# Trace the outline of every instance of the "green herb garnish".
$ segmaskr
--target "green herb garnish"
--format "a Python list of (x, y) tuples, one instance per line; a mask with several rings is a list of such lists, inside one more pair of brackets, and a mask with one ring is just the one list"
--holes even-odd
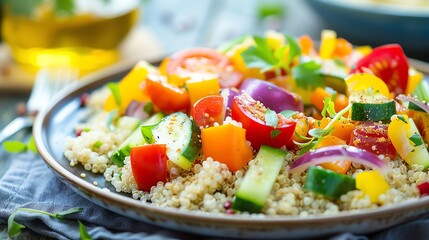
[(84, 224), (79, 220), (78, 219), (79, 227), (80, 239), (83, 240), (92, 240), (92, 238), (87, 231), (87, 230)]
[(299, 112), (296, 111), (288, 110), (284, 110), (281, 112), (279, 113), (286, 118), (291, 119), (289, 118), (293, 118), (291, 117)]
[(424, 144), (422, 137), (416, 132), (409, 138), (410, 141), (414, 143), (414, 147), (416, 147), (420, 146)]
[(276, 112), (269, 109), (268, 108), (265, 114), (265, 123), (269, 126), (276, 128), (279, 120)]
[(27, 143), (19, 141), (7, 141), (3, 142), (3, 146), (5, 150), (6, 151), (10, 153), (19, 153), (24, 152), (29, 150), (35, 153), (38, 153), (38, 151), (35, 144), (33, 136), (32, 135)]
[(272, 140), (273, 139), (277, 137), (281, 132), (282, 131), (278, 129), (274, 129), (270, 132), (270, 136)]
[(14, 237), (20, 234), (21, 230), (25, 228), (25, 226), (16, 222), (14, 219), (17, 213), (22, 211), (32, 213), (42, 214), (47, 215), (53, 218), (59, 219), (63, 219), (68, 215), (76, 213), (82, 211), (82, 208), (72, 208), (65, 211), (60, 212), (56, 213), (51, 213), (39, 210), (27, 208), (18, 208), (9, 216), (8, 221), (8, 228), (7, 232), (9, 236), (10, 237)]
[(324, 102), (324, 107), (321, 113), (323, 117), (326, 117), (326, 113), (328, 113), (330, 117), (335, 117), (336, 113), (335, 109), (335, 105), (333, 101), (332, 101), (330, 97), (325, 97)]
[(314, 61), (310, 61), (298, 65), (292, 69), (292, 74), (297, 86), (303, 89), (312, 90), (313, 90), (318, 87), (322, 87), (324, 86), (324, 82), (323, 78), (321, 74), (321, 65), (317, 63)]

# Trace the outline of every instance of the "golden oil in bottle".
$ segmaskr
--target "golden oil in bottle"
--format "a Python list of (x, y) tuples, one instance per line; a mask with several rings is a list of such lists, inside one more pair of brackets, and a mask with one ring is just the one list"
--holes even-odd
[(10, 47), (14, 59), (23, 66), (37, 69), (43, 66), (68, 65), (79, 68), (82, 73), (90, 72), (116, 62), (119, 58), (118, 47), (127, 34), (137, 21), (139, 4), (139, 0), (32, 0), (33, 4), (28, 5), (28, 0), (5, 0), (3, 26), (3, 38)]

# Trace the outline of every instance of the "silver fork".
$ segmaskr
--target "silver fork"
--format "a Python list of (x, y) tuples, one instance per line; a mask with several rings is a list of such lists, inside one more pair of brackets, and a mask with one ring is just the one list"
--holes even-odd
[(41, 68), (36, 75), (35, 81), (29, 98), (26, 104), (27, 110), (27, 115), (17, 117), (1, 130), (0, 135), (0, 143), (1, 143), (23, 128), (32, 127), (34, 119), (37, 113), (47, 106), (54, 95), (78, 77), (78, 74), (76, 69), (65, 67), (57, 67), (55, 68)]

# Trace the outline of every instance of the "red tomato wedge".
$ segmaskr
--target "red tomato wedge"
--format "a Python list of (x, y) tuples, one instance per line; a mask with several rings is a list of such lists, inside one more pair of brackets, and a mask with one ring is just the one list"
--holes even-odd
[(145, 89), (154, 104), (163, 111), (168, 114), (173, 112), (182, 111), (187, 112), (190, 107), (190, 100), (188, 92), (183, 88), (181, 88), (167, 82), (164, 76), (153, 74), (148, 74), (146, 78), (146, 82)]
[(192, 109), (191, 114), (194, 120), (199, 127), (213, 126), (215, 122), (222, 124), (225, 115), (224, 98), (221, 96), (214, 95), (208, 96), (202, 98), (195, 103)]
[(296, 122), (292, 120), (287, 119), (280, 114), (277, 114), (278, 119), (278, 123), (276, 127), (271, 126), (266, 124), (265, 119), (265, 114), (267, 110), (259, 101), (256, 101), (247, 94), (243, 94), (235, 97), (232, 106), (232, 118), (237, 121), (242, 123), (243, 128), (246, 129), (246, 139), (251, 142), (252, 147), (257, 150), (259, 149), (261, 145), (266, 145), (279, 148), (286, 145), (291, 139), (294, 133)]
[(166, 144), (151, 144), (131, 148), (130, 157), (131, 164), (133, 175), (140, 190), (145, 191), (150, 191), (152, 186), (156, 186), (158, 182), (166, 182), (168, 175), (167, 162), (168, 158), (166, 154)]
[(391, 92), (393, 92), (397, 95), (406, 91), (408, 80), (408, 74), (409, 66), (407, 58), (402, 49), (400, 45), (396, 44), (388, 44), (373, 49), (371, 53), (360, 60), (356, 63), (356, 67), (350, 73), (360, 73), (364, 72), (368, 69), (385, 82)]
[(180, 51), (173, 54), (169, 60), (165, 64), (165, 70), (168, 76), (176, 75), (180, 78), (188, 78), (197, 73), (199, 77), (204, 76), (210, 78), (217, 77), (222, 88), (231, 87), (237, 87), (241, 82), (244, 76), (239, 72), (234, 70), (231, 62), (226, 56), (213, 49), (205, 48), (193, 48)]
[(396, 157), (396, 150), (394, 146), (389, 138), (388, 133), (388, 126), (383, 124), (369, 122), (367, 123), (363, 123), (356, 126), (352, 133), (349, 145), (355, 146), (357, 147), (376, 154), (382, 154), (393, 159)]

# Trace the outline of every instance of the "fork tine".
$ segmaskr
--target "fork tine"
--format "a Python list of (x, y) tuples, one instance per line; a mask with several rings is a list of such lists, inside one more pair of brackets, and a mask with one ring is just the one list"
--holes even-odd
[(44, 98), (44, 96), (46, 93), (48, 85), (48, 79), (47, 75), (48, 73), (44, 68), (37, 73), (31, 93), (29, 98), (27, 102), (27, 107), (29, 112), (36, 112), (40, 103), (39, 101)]

